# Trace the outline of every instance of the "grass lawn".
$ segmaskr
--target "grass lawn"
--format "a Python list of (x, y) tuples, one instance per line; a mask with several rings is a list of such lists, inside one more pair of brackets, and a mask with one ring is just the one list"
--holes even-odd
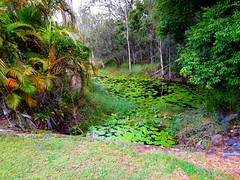
[[(9, 179), (92, 179), (176, 179), (233, 179), (233, 177), (226, 175), (221, 170), (211, 171), (200, 166), (196, 166), (179, 157), (179, 153), (172, 151), (168, 151), (154, 148), (135, 145), (108, 142), (91, 139), (87, 139), (75, 137), (61, 137), (57, 135), (18, 137), (2, 133), (0, 136), (0, 178), (5, 180)], [(203, 163), (206, 157), (203, 155), (196, 155), (198, 160)]]

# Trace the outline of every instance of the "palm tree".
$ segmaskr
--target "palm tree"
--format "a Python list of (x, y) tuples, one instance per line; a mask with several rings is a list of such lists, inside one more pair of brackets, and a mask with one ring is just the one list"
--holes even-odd
[[(5, 0), (0, 2), (0, 88), (5, 98), (7, 106), (16, 111), (24, 111), (28, 107), (33, 108), (32, 111), (37, 111), (36, 106), (41, 106), (43, 113), (47, 106), (56, 109), (53, 105), (40, 103), (47, 98), (46, 94), (54, 89), (59, 89), (63, 75), (71, 80), (74, 75), (80, 76), (81, 84), (81, 92), (83, 93), (84, 89), (90, 78), (89, 71), (91, 67), (89, 60), (90, 49), (84, 46), (78, 39), (76, 35), (77, 31), (69, 27), (61, 27), (56, 23), (52, 23), (51, 19), (54, 12), (59, 11), (63, 12), (67, 21), (67, 15), (73, 18), (71, 9), (65, 1), (51, 0)], [(72, 84), (70, 83), (70, 92), (73, 104), (73, 116), (77, 124), (77, 119), (76, 110), (78, 106), (74, 101), (72, 93)], [(58, 96), (56, 92), (54, 97)], [(68, 24), (66, 20), (65, 25)]]

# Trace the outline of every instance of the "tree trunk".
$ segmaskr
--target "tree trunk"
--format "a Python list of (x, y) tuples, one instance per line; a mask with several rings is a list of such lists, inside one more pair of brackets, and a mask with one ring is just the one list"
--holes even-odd
[(169, 65), (169, 78), (171, 79), (172, 74), (171, 71), (171, 46), (169, 46), (169, 50), (168, 54), (169, 52), (168, 57), (169, 63), (168, 61)]
[(132, 70), (131, 63), (131, 53), (130, 46), (129, 37), (129, 33), (128, 18), (128, 13), (127, 15), (128, 11), (128, 7), (127, 2), (126, 0), (126, 10), (125, 14), (126, 24), (126, 32), (127, 30), (126, 34), (127, 32), (126, 40), (127, 38), (128, 53), (129, 68), (129, 69), (130, 74)]
[(118, 57), (114, 57), (114, 59), (117, 65), (117, 71), (119, 71), (120, 67), (120, 61), (116, 58)]
[(163, 60), (162, 49), (162, 41), (160, 38), (159, 42), (159, 46), (160, 60), (161, 68), (162, 78), (164, 74)]

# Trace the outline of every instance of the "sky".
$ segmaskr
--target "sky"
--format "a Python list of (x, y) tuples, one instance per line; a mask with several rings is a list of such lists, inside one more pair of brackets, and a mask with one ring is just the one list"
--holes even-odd
[[(87, 4), (90, 3), (91, 0), (72, 0), (73, 5), (73, 9), (75, 13), (78, 13), (80, 5), (81, 6), (82, 4), (82, 6)], [(103, 11), (96, 7), (91, 7), (91, 12), (96, 14), (102, 11)], [(57, 13), (57, 14), (54, 19), (55, 21), (62, 22), (62, 17), (60, 13)], [(65, 1), (67, 2), (71, 1), (69, 0)]]
[[(91, 0), (72, 0), (73, 4), (73, 9), (75, 13), (78, 13), (79, 8), (81, 5), (85, 5), (89, 3), (90, 3)], [(91, 12), (96, 14), (100, 12), (104, 12), (105, 11), (104, 8), (101, 8), (101, 9), (97, 7), (92, 7), (94, 6), (90, 7), (91, 11)], [(67, 0), (69, 1), (71, 0)]]
[(86, 4), (90, 2), (90, 0), (72, 0), (73, 4), (73, 8), (75, 12), (78, 12), (78, 8), (82, 5), (81, 4), (83, 5)]

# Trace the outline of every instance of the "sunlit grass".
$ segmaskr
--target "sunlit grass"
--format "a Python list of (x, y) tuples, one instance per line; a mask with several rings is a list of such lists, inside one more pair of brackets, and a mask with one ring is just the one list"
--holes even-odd
[(0, 160), (1, 164), (0, 169), (0, 175), (1, 179), (152, 179), (156, 178), (165, 179), (170, 179), (179, 178), (179, 173), (191, 179), (214, 179), (214, 177), (218, 177), (220, 179), (230, 179), (229, 177), (220, 172), (213, 172), (193, 165), (182, 159), (176, 158), (174, 154), (168, 154), (158, 151), (146, 151), (139, 154), (132, 145), (116, 144), (88, 139), (82, 140), (73, 137), (59, 138), (55, 136), (43, 137), (14, 137), (1, 135), (0, 142)]

